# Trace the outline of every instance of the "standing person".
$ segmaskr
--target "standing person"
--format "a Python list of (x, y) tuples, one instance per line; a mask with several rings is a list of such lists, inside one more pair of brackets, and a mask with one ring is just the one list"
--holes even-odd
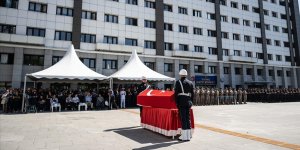
[(125, 88), (122, 88), (119, 94), (120, 94), (120, 99), (121, 103), (120, 104), (120, 108), (125, 108), (125, 101), (126, 93), (124, 89)]
[[(142, 82), (139, 86), (138, 84), (137, 95), (143, 91), (147, 89), (150, 89), (152, 87), (148, 84), (147, 79), (145, 76), (142, 76)], [(140, 106), (140, 118), (142, 115), (142, 106)]]
[(189, 141), (192, 137), (191, 130), (190, 113), (190, 109), (192, 106), (192, 101), (194, 96), (194, 92), (193, 87), (194, 89), (192, 82), (187, 79), (186, 80), (187, 75), (187, 71), (185, 69), (181, 69), (179, 73), (180, 77), (180, 79), (176, 81), (175, 90), (175, 96), (176, 102), (179, 112), (181, 120), (182, 130), (181, 135), (179, 138), (179, 140), (185, 141)]

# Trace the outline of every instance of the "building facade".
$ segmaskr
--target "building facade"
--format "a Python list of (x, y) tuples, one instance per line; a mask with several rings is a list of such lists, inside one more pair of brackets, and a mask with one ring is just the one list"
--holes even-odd
[[(259, 86), (270, 87), (300, 87), (300, 21), (298, 0), (155, 0), (10, 0), (0, 0), (0, 53), (1, 57), (0, 70), (0, 86), (22, 87), (25, 74), (42, 70), (51, 66), (61, 59), (69, 45), (73, 44), (81, 60), (90, 68), (101, 74), (110, 75), (115, 72), (125, 64), (129, 58), (132, 50), (136, 49), (144, 63), (150, 68), (165, 75), (178, 78), (178, 71), (183, 68), (187, 69), (190, 78), (198, 86), (234, 87), (255, 87)], [(163, 84), (158, 84), (159, 88), (163, 88)]]

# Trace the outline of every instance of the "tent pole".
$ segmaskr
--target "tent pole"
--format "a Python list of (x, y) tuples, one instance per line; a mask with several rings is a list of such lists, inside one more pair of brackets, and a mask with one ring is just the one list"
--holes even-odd
[(22, 112), (24, 112), (24, 108), (25, 96), (26, 96), (25, 93), (26, 87), (26, 83), (27, 75), (25, 75), (24, 80), (24, 85), (23, 92), (22, 105)]
[(36, 81), (34, 81), (34, 88), (36, 88)]

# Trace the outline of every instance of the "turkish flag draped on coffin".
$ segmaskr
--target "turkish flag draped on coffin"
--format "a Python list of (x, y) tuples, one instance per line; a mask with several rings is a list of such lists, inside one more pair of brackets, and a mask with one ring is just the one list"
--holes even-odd
[(173, 109), (177, 109), (177, 108), (174, 95), (174, 91), (155, 90), (153, 90), (147, 89), (149, 90), (145, 90), (138, 95), (137, 100), (137, 104), (141, 106), (149, 107), (162, 108)]

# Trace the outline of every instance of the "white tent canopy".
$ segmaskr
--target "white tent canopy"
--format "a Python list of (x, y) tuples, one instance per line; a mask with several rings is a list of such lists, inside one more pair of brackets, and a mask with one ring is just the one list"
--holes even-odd
[(107, 79), (107, 77), (96, 72), (90, 69), (81, 62), (76, 53), (72, 44), (69, 49), (62, 59), (54, 65), (44, 70), (35, 73), (27, 74), (28, 77), (35, 79), (61, 79), (80, 80), (102, 80)]
[(147, 80), (156, 81), (173, 81), (176, 79), (166, 76), (154, 71), (146, 66), (139, 58), (137, 54), (136, 50), (134, 50), (130, 58), (126, 64), (119, 70), (110, 76), (109, 77), (109, 78), (113, 78), (121, 80), (141, 80), (143, 76), (147, 78)]

